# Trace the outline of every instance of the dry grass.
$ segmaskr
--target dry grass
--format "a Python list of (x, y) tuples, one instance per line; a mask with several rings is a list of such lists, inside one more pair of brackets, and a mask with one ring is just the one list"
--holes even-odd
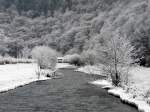
[(18, 59), (10, 57), (1, 57), (0, 55), (0, 65), (11, 64), (24, 63), (31, 63), (36, 62), (34, 60), (30, 59), (25, 59), (21, 58), (19, 59), (18, 57)]

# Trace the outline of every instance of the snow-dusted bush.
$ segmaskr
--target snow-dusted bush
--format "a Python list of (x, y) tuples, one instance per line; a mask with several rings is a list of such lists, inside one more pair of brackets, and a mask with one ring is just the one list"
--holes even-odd
[(80, 55), (79, 55), (76, 54), (72, 56), (70, 62), (70, 64), (73, 64), (79, 66), (83, 65), (83, 63)]
[(57, 55), (56, 51), (46, 46), (38, 46), (34, 48), (33, 49), (31, 53), (32, 58), (36, 59), (38, 64), (39, 65), (41, 69), (50, 69), (54, 70), (57, 62)]
[(80, 55), (78, 54), (73, 54), (71, 55), (66, 55), (64, 58), (64, 62), (76, 65), (76, 66), (80, 66), (84, 64), (82, 59)]
[(84, 63), (87, 65), (94, 65), (97, 61), (97, 56), (96, 51), (92, 50), (86, 50), (88, 51), (83, 51), (81, 55), (82, 58)]

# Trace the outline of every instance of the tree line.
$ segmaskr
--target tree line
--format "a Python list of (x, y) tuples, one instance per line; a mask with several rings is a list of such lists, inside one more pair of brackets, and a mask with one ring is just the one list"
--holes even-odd
[(146, 0), (138, 2), (133, 0), (0, 0), (0, 29), (5, 32), (0, 37), (0, 55), (8, 55), (18, 57), (26, 56), (34, 46), (40, 45), (44, 45), (49, 46), (54, 49), (64, 54), (69, 54), (76, 53), (81, 54), (87, 51), (94, 52), (98, 48), (102, 48), (105, 46), (106, 34), (114, 34), (114, 32), (119, 31), (119, 34), (123, 37), (127, 37), (135, 48), (134, 52), (137, 54), (133, 58), (139, 58), (141, 65), (149, 66), (150, 55), (149, 32), (150, 27), (149, 10), (149, 5)]
[(70, 9), (71, 9), (72, 1), (70, 0), (43, 0), (45, 1), (41, 0), (31, 0), (33, 1), (29, 0), (0, 0), (0, 4), (1, 10), (5, 10), (9, 8), (13, 8), (12, 7), (16, 8), (16, 9), (20, 15), (22, 15), (27, 12), (29, 12), (27, 13), (31, 15), (29, 16), (36, 17), (41, 15), (48, 16), (49, 13), (52, 17), (54, 13), (54, 11), (59, 10), (64, 12), (67, 8)]

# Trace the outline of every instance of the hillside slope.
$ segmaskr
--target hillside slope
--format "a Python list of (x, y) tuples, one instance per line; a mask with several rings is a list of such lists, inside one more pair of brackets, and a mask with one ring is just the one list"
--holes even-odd
[[(133, 44), (138, 50), (138, 58), (144, 56), (143, 60), (144, 59), (147, 61), (149, 58), (150, 53), (149, 52), (150, 48), (149, 43), (149, 38), (150, 22), (149, 16), (150, 10), (149, 6), (150, 4), (149, 0), (88, 0), (63, 0), (60, 4), (56, 4), (55, 0), (47, 0), (43, 2), (45, 3), (48, 1), (50, 1), (55, 8), (50, 7), (45, 8), (47, 9), (40, 8), (40, 14), (35, 13), (36, 8), (30, 6), (29, 3), (32, 4), (34, 3), (27, 1), (23, 1), (24, 5), (18, 5), (23, 7), (18, 8), (17, 2), (9, 2), (9, 0), (0, 0), (2, 2), (10, 3), (6, 6), (2, 4), (1, 8), (0, 17), (0, 28), (4, 30), (6, 36), (10, 38), (10, 41), (5, 43), (8, 55), (16, 56), (19, 54), (23, 55), (24, 53), (23, 51), (28, 49), (28, 51), (36, 45), (48, 45), (54, 48), (63, 53), (80, 53), (85, 50), (90, 49), (94, 49), (97, 45), (101, 46), (104, 42), (103, 39), (109, 35), (113, 34), (117, 31), (122, 35), (126, 36), (131, 40)], [(14, 50), (18, 47), (18, 51)], [(36, 3), (38, 6), (40, 2)], [(49, 3), (48, 6), (52, 6)], [(53, 11), (53, 14), (50, 12)], [(46, 11), (46, 13), (43, 12)]]

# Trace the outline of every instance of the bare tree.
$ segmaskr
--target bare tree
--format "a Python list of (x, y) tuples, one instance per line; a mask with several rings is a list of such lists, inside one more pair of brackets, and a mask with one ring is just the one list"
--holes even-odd
[(134, 48), (131, 44), (130, 41), (127, 37), (123, 36), (120, 36), (120, 35), (116, 33), (115, 35), (112, 35), (108, 38), (107, 39), (105, 49), (104, 49), (100, 51), (102, 55), (103, 64), (105, 65), (104, 72), (110, 75), (108, 76), (111, 76), (112, 82), (115, 86), (120, 86), (123, 84), (121, 83), (127, 84), (128, 82), (129, 75), (128, 73), (130, 65), (134, 63), (134, 61), (132, 57), (134, 55), (133, 50), (134, 52)]
[[(46, 46), (38, 46), (34, 48), (31, 53), (32, 57), (37, 60), (39, 70), (42, 69), (46, 69), (54, 71), (56, 66), (57, 60), (57, 55), (56, 51)], [(38, 75), (38, 79), (40, 76), (40, 71), (38, 71), (39, 72)]]

